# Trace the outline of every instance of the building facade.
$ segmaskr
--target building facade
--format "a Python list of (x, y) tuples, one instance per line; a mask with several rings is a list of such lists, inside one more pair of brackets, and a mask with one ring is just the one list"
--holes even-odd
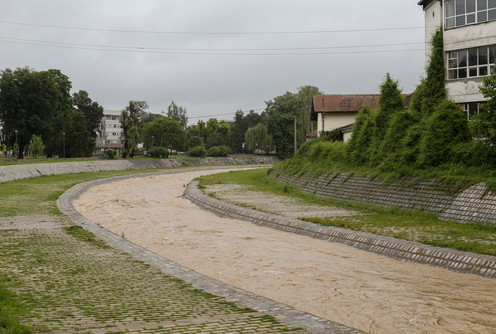
[(97, 139), (97, 148), (104, 149), (113, 149), (117, 150), (122, 149), (123, 145), (123, 130), (121, 124), (121, 111), (111, 110), (104, 110), (104, 115), (101, 121)]
[[(445, 56), (447, 98), (460, 105), (467, 114), (468, 119), (479, 113), (481, 105), (485, 100), (479, 89), (483, 78), (494, 72), (494, 63), (496, 59), (496, 0), (423, 0), (417, 3), (422, 6), (425, 14), (425, 35), (426, 43), (429, 43), (434, 32), (441, 26), (443, 27), (443, 40)], [(427, 57), (431, 47), (427, 46)]]
[[(347, 94), (349, 95), (318, 95), (313, 97), (312, 112), (312, 119), (317, 121), (317, 136), (321, 136), (322, 133), (331, 131), (342, 128), (345, 129), (349, 128), (354, 123), (359, 112), (365, 104), (374, 109), (379, 108), (379, 95), (376, 94), (360, 95)], [(344, 140), (349, 138), (348, 132), (343, 132)]]

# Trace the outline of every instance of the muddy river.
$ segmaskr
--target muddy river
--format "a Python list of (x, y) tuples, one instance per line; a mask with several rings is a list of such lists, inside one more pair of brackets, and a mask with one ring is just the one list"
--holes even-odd
[(182, 197), (185, 185), (195, 177), (216, 171), (189, 171), (180, 174), (153, 176), (127, 180), (95, 187), (83, 194), (75, 203), (75, 207), (87, 218), (139, 245), (193, 270), (235, 286), (286, 304), (315, 315), (371, 333), (496, 333), (496, 281), (468, 274), (461, 274), (420, 264), (405, 263), (343, 245), (258, 226), (244, 221), (222, 218), (200, 209)]

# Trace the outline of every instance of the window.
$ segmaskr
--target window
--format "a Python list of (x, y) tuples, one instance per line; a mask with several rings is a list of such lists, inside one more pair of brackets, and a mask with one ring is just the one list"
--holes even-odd
[(489, 21), (496, 20), (496, 0), (446, 0), (445, 5), (445, 28), (452, 28), (467, 25)]
[(466, 49), (448, 52), (447, 56), (448, 70), (448, 80), (468, 78), (479, 77), (486, 76), (494, 72), (494, 63), (496, 59), (496, 45), (492, 45), (490, 46), (486, 46), (475, 48)]
[(469, 121), (471, 121), (475, 118), (474, 117), (479, 115), (481, 111), (482, 112), (483, 112), (482, 105), (485, 102), (471, 102), (469, 103), (465, 103), (464, 106), (464, 110), (463, 110), (467, 115), (468, 122)]

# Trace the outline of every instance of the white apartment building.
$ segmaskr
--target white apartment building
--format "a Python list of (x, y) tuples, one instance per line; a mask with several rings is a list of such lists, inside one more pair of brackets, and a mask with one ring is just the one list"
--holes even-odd
[(97, 148), (104, 149), (121, 149), (123, 146), (122, 140), (123, 140), (122, 136), (123, 130), (120, 122), (121, 116), (121, 111), (111, 110), (104, 110), (104, 115), (101, 121), (100, 127), (98, 131), (97, 144)]
[[(417, 3), (423, 7), (425, 15), (425, 35), (426, 43), (430, 42), (432, 36), (439, 26), (443, 26), (443, 40), (445, 56), (447, 98), (458, 104), (466, 111), (469, 121), (471, 116), (480, 113), (480, 104), (484, 102), (484, 98), (480, 91), (483, 77), (490, 75), (494, 70), (493, 66), (496, 59), (496, 0), (422, 0)], [(427, 53), (431, 52), (430, 47), (426, 47)]]

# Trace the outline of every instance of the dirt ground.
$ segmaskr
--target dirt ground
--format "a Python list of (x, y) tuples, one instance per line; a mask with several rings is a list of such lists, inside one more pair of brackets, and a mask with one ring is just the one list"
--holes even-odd
[[(186, 172), (181, 174), (143, 177), (94, 187), (80, 197), (75, 203), (76, 209), (89, 219), (137, 244), (191, 269), (230, 284), (327, 319), (371, 333), (494, 333), (496, 326), (496, 281), (467, 274), (461, 274), (424, 265), (401, 262), (339, 244), (262, 227), (243, 221), (221, 218), (200, 209), (181, 196), (187, 182), (207, 172)], [(301, 216), (303, 209), (293, 202), (284, 204), (280, 198), (265, 197), (241, 190), (245, 198), (249, 197), (273, 210), (279, 206), (290, 208), (288, 215)], [(232, 190), (213, 188), (206, 192), (217, 192), (220, 198), (225, 191), (234, 201), (242, 201)], [(318, 211), (330, 211), (326, 208), (307, 208), (315, 216)], [(334, 208), (330, 212), (347, 215), (352, 213)]]

